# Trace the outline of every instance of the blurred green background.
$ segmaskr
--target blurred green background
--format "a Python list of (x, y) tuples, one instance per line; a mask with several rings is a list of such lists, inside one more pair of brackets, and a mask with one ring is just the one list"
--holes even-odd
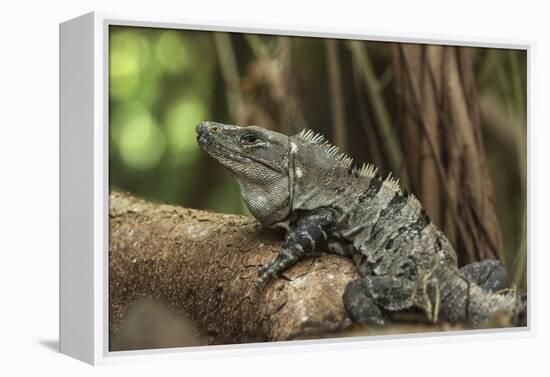
[(154, 200), (226, 212), (241, 212), (241, 206), (238, 200), (238, 192), (226, 176), (211, 177), (207, 173), (204, 158), (196, 143), (195, 126), (200, 121), (214, 117), (217, 64), (215, 52), (210, 33), (140, 28), (112, 27), (110, 34), (110, 181), (112, 188), (127, 190)]
[[(349, 42), (312, 38), (290, 37), (133, 27), (111, 26), (109, 36), (110, 59), (109, 70), (110, 189), (128, 191), (155, 201), (236, 214), (245, 213), (236, 184), (227, 173), (198, 148), (194, 130), (197, 123), (204, 120), (243, 125), (257, 124), (291, 134), (307, 127), (323, 133), (359, 161), (373, 162), (388, 170), (393, 168), (392, 159), (401, 164), (390, 149), (368, 140), (369, 133), (381, 134), (375, 126), (381, 122), (395, 124), (398, 111), (392, 66), (392, 43), (359, 42), (365, 52), (364, 71), (372, 76), (378, 100), (372, 101), (372, 91), (356, 85), (359, 73), (352, 66), (354, 51)], [(526, 108), (526, 51), (472, 48), (471, 52), (480, 102), (483, 138), (496, 196), (496, 205), (509, 267), (517, 284), (524, 284), (525, 272)], [(335, 129), (334, 100), (345, 111), (346, 129)], [(340, 73), (338, 82), (327, 77), (336, 68)], [(346, 95), (340, 98), (333, 93), (336, 86)], [(329, 58), (336, 52), (337, 60)]]

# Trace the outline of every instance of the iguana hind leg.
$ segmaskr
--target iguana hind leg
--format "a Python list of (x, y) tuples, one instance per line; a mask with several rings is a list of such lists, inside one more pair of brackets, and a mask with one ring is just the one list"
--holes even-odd
[(291, 227), (286, 236), (285, 244), (276, 257), (271, 263), (263, 266), (259, 271), (260, 275), (256, 282), (257, 287), (262, 287), (268, 282), (270, 278), (275, 277), (281, 272), (296, 264), (308, 253), (312, 251), (318, 243), (326, 241), (328, 237), (326, 233), (335, 221), (335, 215), (330, 209), (322, 208), (303, 217), (293, 225)]
[(461, 272), (471, 281), (483, 289), (492, 292), (496, 292), (504, 289), (509, 288), (508, 277), (507, 272), (503, 265), (498, 260), (483, 260), (483, 261), (471, 263), (461, 268)]
[(375, 303), (365, 285), (363, 279), (359, 279), (349, 283), (346, 287), (343, 297), (343, 301), (346, 312), (352, 321), (372, 326), (384, 326), (384, 318), (381, 310)]
[(412, 306), (412, 297), (414, 286), (413, 282), (404, 278), (389, 276), (373, 276), (367, 275), (355, 281), (350, 282), (346, 288), (343, 297), (345, 307), (348, 314), (353, 321), (370, 325), (375, 325), (380, 326), (384, 324), (381, 308), (392, 311), (405, 309)]

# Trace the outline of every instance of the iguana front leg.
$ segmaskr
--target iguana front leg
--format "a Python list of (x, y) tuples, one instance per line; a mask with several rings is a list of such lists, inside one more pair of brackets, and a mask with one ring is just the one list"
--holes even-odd
[(327, 232), (335, 221), (335, 215), (333, 211), (327, 208), (321, 208), (310, 213), (300, 219), (294, 224), (290, 228), (286, 236), (285, 243), (274, 260), (269, 264), (263, 266), (260, 270), (260, 276), (255, 284), (259, 287), (264, 287), (271, 277), (277, 277), (279, 273), (294, 265), (298, 262), (308, 253), (314, 250), (315, 246), (321, 242), (326, 241), (328, 237)]

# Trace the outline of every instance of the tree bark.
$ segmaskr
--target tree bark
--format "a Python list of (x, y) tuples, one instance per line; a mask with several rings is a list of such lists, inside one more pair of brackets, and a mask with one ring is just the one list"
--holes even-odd
[(262, 289), (256, 289), (255, 282), (260, 266), (271, 261), (282, 244), (283, 237), (281, 233), (262, 229), (254, 219), (241, 216), (211, 213), (168, 205), (156, 204), (123, 193), (112, 193), (110, 197), (109, 298), (109, 329), (111, 338), (119, 333), (122, 320), (131, 304), (142, 299), (151, 298), (164, 303), (169, 309), (190, 319), (209, 344), (221, 344), (285, 340), (327, 334), (340, 328), (346, 318), (342, 302), (343, 289), (350, 280), (357, 278), (355, 268), (349, 260), (335, 255), (310, 256)]
[(479, 103), (471, 60), (471, 49), (458, 47), (414, 44), (395, 44), (394, 49), (394, 67), (396, 74), (396, 86), (399, 97), (400, 134), (404, 148), (406, 165), (412, 191), (418, 195), (431, 218), (444, 232), (456, 248), (460, 263), (464, 264), (485, 259), (498, 259), (505, 263), (499, 223), (496, 214), (491, 177), (487, 167), (481, 134)]

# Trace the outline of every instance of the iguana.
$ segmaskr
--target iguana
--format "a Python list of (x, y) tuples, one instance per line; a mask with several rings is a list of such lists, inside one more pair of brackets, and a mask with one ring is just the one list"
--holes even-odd
[(415, 196), (402, 191), (397, 180), (390, 175), (382, 177), (372, 165), (354, 166), (352, 159), (342, 153), (322, 136), (309, 130), (290, 136), (256, 126), (242, 127), (206, 121), (196, 125), (197, 140), (201, 148), (229, 171), (237, 181), (244, 201), (251, 213), (259, 222), (268, 227), (282, 227), (287, 230), (284, 245), (274, 260), (260, 269), (257, 286), (262, 287), (272, 278), (295, 264), (317, 247), (352, 259), (358, 268), (361, 278), (348, 284), (343, 295), (344, 307), (351, 320), (368, 325), (384, 325), (385, 311), (399, 311), (414, 307), (422, 309), (430, 320), (444, 319), (450, 322), (468, 322), (479, 327), (501, 312), (510, 317), (515, 325), (524, 325), (527, 298), (518, 295), (508, 287), (506, 270), (498, 261), (488, 260), (469, 264), (461, 269), (457, 268), (457, 256), (451, 244), (439, 228), (433, 224)]

